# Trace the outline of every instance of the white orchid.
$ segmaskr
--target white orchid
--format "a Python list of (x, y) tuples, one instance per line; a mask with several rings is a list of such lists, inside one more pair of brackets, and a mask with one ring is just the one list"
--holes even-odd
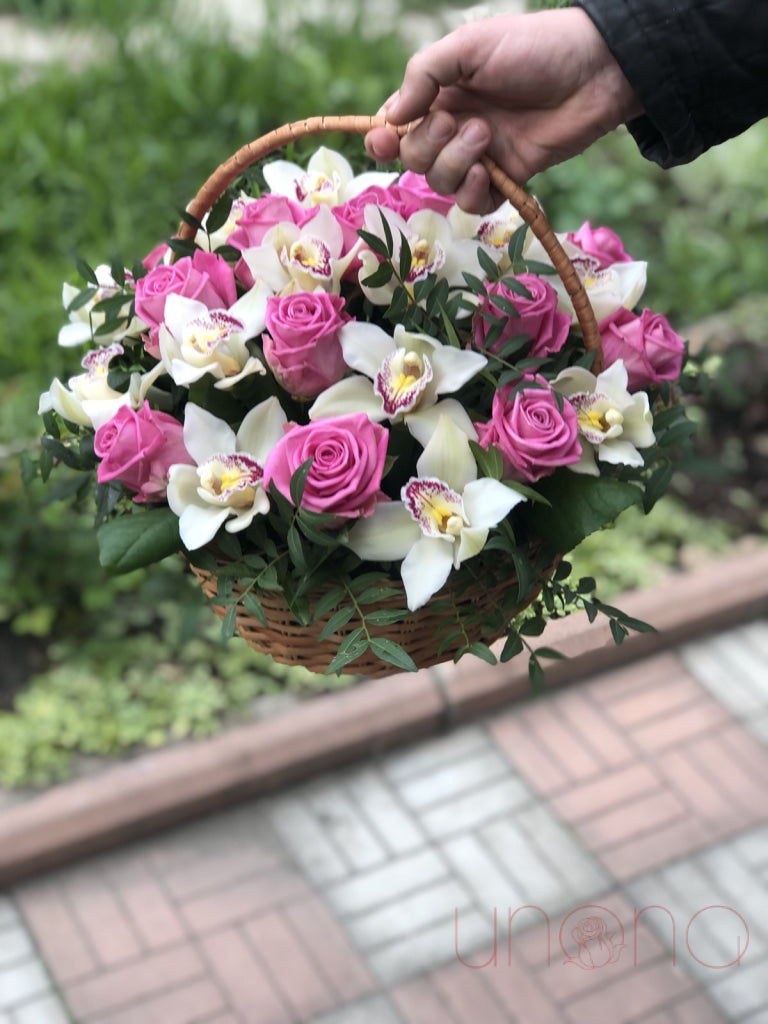
[[(508, 246), (513, 235), (525, 222), (516, 207), (507, 200), (491, 213), (486, 215), (477, 215), (466, 213), (456, 206), (449, 211), (448, 216), (455, 238), (475, 238), (484, 251), (505, 271), (510, 269)], [(528, 229), (522, 254), (526, 254), (535, 240), (534, 232)]]
[(552, 382), (552, 387), (569, 400), (576, 410), (580, 434), (588, 444), (582, 444), (581, 460), (569, 466), (573, 471), (596, 476), (600, 474), (596, 459), (607, 463), (641, 466), (645, 463), (639, 449), (650, 447), (655, 442), (648, 396), (645, 392), (629, 393), (627, 370), (622, 360), (618, 360), (597, 376), (581, 367), (571, 367), (561, 372)]
[[(478, 243), (468, 238), (455, 238), (449, 219), (430, 209), (418, 210), (406, 220), (396, 212), (376, 205), (367, 205), (364, 212), (365, 229), (382, 240), (386, 239), (386, 230), (381, 220), (385, 220), (392, 238), (394, 253), (391, 261), (395, 267), (399, 266), (403, 237), (411, 251), (411, 267), (403, 284), (411, 293), (415, 284), (432, 273), (455, 287), (464, 285), (463, 272), (477, 274), (481, 269), (477, 258)], [(379, 257), (365, 246), (358, 253), (362, 266), (358, 278), (363, 292), (373, 304), (387, 306), (398, 283), (394, 280), (377, 288), (365, 285), (365, 279), (375, 273), (380, 264)]]
[(385, 172), (366, 172), (356, 176), (349, 162), (340, 153), (321, 146), (310, 158), (306, 170), (297, 164), (283, 160), (272, 161), (265, 166), (263, 172), (271, 193), (285, 196), (305, 207), (320, 205), (337, 206), (353, 198), (366, 189), (373, 186), (386, 187), (397, 177), (397, 173)]
[[(195, 243), (201, 248), (212, 252), (227, 243), (230, 236), (238, 226), (238, 222), (246, 207), (256, 200), (242, 192), (232, 203), (227, 219), (216, 231), (208, 233), (204, 230), (196, 232)], [(206, 214), (202, 221), (203, 227), (207, 225), (209, 214)]]
[(258, 282), (227, 310), (210, 310), (199, 301), (175, 294), (168, 295), (164, 309), (164, 321), (159, 330), (158, 340), (162, 364), (176, 384), (187, 387), (207, 374), (216, 378), (215, 388), (227, 390), (252, 373), (264, 375), (267, 371), (260, 359), (248, 352), (247, 341), (259, 335), (264, 328), (267, 300), (272, 292), (264, 282)]
[[(105, 324), (105, 314), (101, 312), (94, 312), (93, 307), (102, 300), (110, 298), (120, 290), (109, 266), (103, 264), (96, 267), (94, 271), (98, 284), (96, 293), (85, 303), (69, 313), (70, 322), (62, 327), (58, 335), (58, 344), (63, 347), (73, 347), (93, 341), (94, 332)], [(99, 335), (99, 340), (105, 343), (140, 334), (147, 327), (140, 318), (135, 316), (127, 323), (118, 317), (119, 326), (114, 330)], [(64, 282), (62, 295), (63, 307), (67, 309), (84, 290)], [(130, 296), (126, 296), (124, 305), (120, 312), (120, 317), (128, 315), (131, 300)], [(132, 282), (132, 275), (126, 270), (126, 282)]]
[(481, 354), (453, 348), (423, 334), (408, 333), (402, 324), (395, 325), (393, 337), (377, 325), (355, 321), (344, 325), (340, 332), (340, 341), (345, 362), (358, 374), (343, 379), (320, 394), (308, 412), (311, 420), (364, 411), (373, 422), (404, 421), (410, 431), (422, 445), (426, 445), (433, 433), (442, 414), (450, 417), (468, 437), (477, 440), (476, 431), (468, 414), (458, 401), (449, 398), (438, 403), (438, 396), (455, 392), (481, 371), (488, 361)]
[(116, 356), (123, 354), (124, 349), (118, 342), (107, 346), (89, 351), (80, 362), (86, 372), (69, 378), (66, 387), (58, 378), (54, 378), (49, 389), (40, 396), (38, 411), (41, 414), (53, 410), (69, 422), (96, 429), (111, 418), (122, 405), (129, 405), (137, 410), (143, 402), (152, 384), (164, 372), (161, 364), (146, 374), (131, 374), (129, 389), (125, 392), (119, 392), (108, 384), (109, 365)]
[(425, 604), (445, 583), (452, 568), (482, 551), (489, 533), (525, 497), (498, 481), (477, 476), (477, 466), (466, 435), (447, 417), (441, 417), (433, 435), (417, 462), (417, 477), (412, 477), (401, 490), (401, 501), (379, 503), (372, 517), (357, 522), (350, 532), (348, 546), (361, 558), (376, 561), (394, 561), (402, 559), (401, 572), (409, 609), (413, 611)]
[(341, 278), (357, 254), (359, 245), (343, 256), (344, 238), (341, 226), (327, 207), (320, 207), (316, 215), (303, 227), (287, 222), (276, 225), (266, 232), (262, 245), (243, 250), (242, 256), (256, 281), (266, 282), (276, 294), (282, 295), (297, 291), (313, 291), (320, 288), (329, 293), (339, 294)]
[[(610, 316), (620, 308), (633, 309), (640, 300), (645, 290), (647, 279), (647, 261), (616, 262), (602, 269), (597, 258), (585, 252), (563, 235), (557, 234), (558, 238), (574, 266), (585, 288), (597, 320), (600, 321)], [(556, 273), (548, 279), (558, 293), (560, 310), (569, 314), (575, 325), (577, 321), (572, 302), (562, 281)], [(528, 249), (526, 255), (533, 260), (552, 265), (551, 260), (539, 241), (535, 240)]]
[(286, 417), (276, 397), (271, 397), (249, 411), (236, 434), (227, 423), (191, 402), (186, 405), (183, 435), (184, 446), (196, 462), (196, 466), (178, 464), (170, 467), (167, 494), (168, 505), (179, 517), (180, 537), (187, 550), (196, 550), (212, 540), (221, 526), (233, 533), (247, 528), (255, 517), (268, 511), (269, 501), (263, 485), (263, 467), (267, 454), (282, 436)]

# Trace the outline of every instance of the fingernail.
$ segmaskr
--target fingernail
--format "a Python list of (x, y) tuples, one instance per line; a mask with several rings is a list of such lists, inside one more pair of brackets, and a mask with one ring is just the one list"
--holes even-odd
[(461, 131), (462, 138), (472, 147), (486, 144), (489, 140), (489, 134), (486, 125), (478, 121), (469, 121), (463, 127)]
[(385, 102), (382, 108), (382, 111), (385, 117), (395, 116), (399, 104), (400, 96), (398, 91)]

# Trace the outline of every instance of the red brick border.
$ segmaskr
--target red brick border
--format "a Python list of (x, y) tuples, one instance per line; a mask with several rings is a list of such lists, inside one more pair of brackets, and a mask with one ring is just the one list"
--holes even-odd
[[(348, 691), (327, 695), (275, 717), (230, 730), (220, 736), (147, 754), (107, 770), (94, 777), (65, 783), (0, 814), (0, 886), (11, 882), (308, 775), (325, 768), (439, 731), (451, 722), (487, 712), (529, 694), (525, 659), (494, 668), (467, 658), (458, 664), (366, 682)], [(559, 649), (569, 660), (551, 663), (548, 686), (561, 686), (768, 611), (768, 548), (756, 546), (684, 575), (673, 577), (652, 590), (629, 593), (617, 602), (623, 610), (658, 627), (657, 634), (633, 634), (618, 648), (614, 646), (606, 623), (587, 624), (584, 615), (550, 623), (540, 642)]]

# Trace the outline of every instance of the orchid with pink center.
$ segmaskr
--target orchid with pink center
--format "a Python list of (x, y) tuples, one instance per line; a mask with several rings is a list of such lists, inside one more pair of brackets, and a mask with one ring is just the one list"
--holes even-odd
[(360, 558), (376, 561), (402, 561), (401, 572), (408, 608), (412, 611), (424, 605), (445, 583), (452, 569), (483, 550), (491, 527), (497, 526), (524, 497), (498, 480), (477, 477), (477, 466), (464, 432), (448, 417), (441, 417), (434, 433), (417, 462), (417, 477), (412, 477), (401, 490), (401, 501), (379, 503), (372, 517), (355, 524), (349, 535), (348, 545)]
[(249, 352), (247, 342), (260, 334), (265, 325), (267, 299), (272, 292), (263, 282), (259, 282), (239, 299), (227, 310), (209, 310), (202, 302), (174, 294), (169, 295), (165, 303), (164, 321), (159, 330), (159, 346), (162, 365), (177, 385), (188, 387), (208, 373), (216, 378), (215, 388), (227, 390), (251, 374), (265, 374), (266, 370), (261, 360)]
[(54, 378), (49, 389), (40, 396), (38, 411), (41, 415), (51, 409), (70, 422), (96, 429), (104, 422), (110, 419), (122, 405), (129, 405), (136, 409), (141, 406), (152, 384), (164, 372), (161, 364), (145, 374), (131, 374), (129, 389), (125, 392), (116, 391), (108, 383), (109, 366), (113, 359), (124, 352), (123, 346), (117, 342), (107, 346), (89, 351), (80, 362), (86, 372), (69, 378), (66, 387), (58, 378)]
[[(205, 230), (198, 230), (195, 236), (195, 243), (205, 250), (213, 252), (228, 242), (230, 236), (238, 226), (238, 222), (245, 209), (250, 203), (254, 202), (253, 198), (241, 193), (232, 203), (227, 219), (216, 231), (209, 233)], [(207, 225), (209, 214), (206, 214), (202, 221), (203, 227)]]
[(374, 186), (385, 187), (398, 177), (396, 172), (366, 172), (356, 176), (349, 162), (340, 153), (320, 146), (310, 158), (306, 170), (297, 164), (283, 160), (275, 160), (265, 165), (263, 172), (271, 193), (283, 195), (305, 206), (323, 205), (336, 207), (353, 198), (365, 189)]
[[(58, 335), (58, 344), (63, 347), (72, 347), (93, 341), (93, 332), (105, 324), (105, 313), (93, 311), (94, 305), (117, 294), (120, 289), (112, 274), (111, 268), (106, 265), (98, 265), (94, 271), (98, 284), (97, 292), (83, 305), (69, 313), (70, 322), (61, 328)], [(129, 313), (131, 297), (126, 295), (124, 305), (120, 312), (122, 318), (115, 320), (119, 326), (112, 332), (99, 334), (98, 340), (102, 342), (117, 341), (128, 335), (136, 336), (147, 328), (141, 319), (135, 316), (126, 324), (124, 317)], [(81, 294), (82, 290), (68, 283), (64, 283), (62, 297), (64, 308), (68, 309), (74, 300)], [(125, 277), (127, 286), (133, 287), (133, 275), (126, 269)]]
[(423, 334), (409, 333), (402, 324), (395, 325), (393, 337), (377, 325), (355, 321), (341, 327), (339, 338), (345, 363), (357, 373), (338, 382), (320, 394), (309, 410), (310, 420), (364, 411), (373, 422), (404, 422), (413, 436), (424, 446), (430, 440), (441, 415), (448, 416), (470, 439), (477, 440), (476, 431), (468, 414), (458, 400), (448, 399), (438, 402), (438, 396), (455, 392), (486, 366), (487, 358), (479, 353), (455, 348)]
[[(477, 255), (478, 243), (468, 238), (456, 239), (449, 219), (430, 209), (419, 210), (406, 220), (395, 211), (375, 205), (366, 206), (364, 217), (365, 229), (384, 241), (386, 234), (382, 220), (386, 221), (393, 243), (394, 253), (391, 261), (396, 268), (399, 264), (403, 237), (408, 244), (411, 254), (411, 266), (403, 285), (412, 295), (414, 284), (432, 274), (448, 281), (449, 285), (456, 287), (464, 285), (463, 272), (478, 274), (481, 270)], [(363, 292), (374, 305), (389, 305), (398, 282), (394, 279), (384, 286), (372, 287), (365, 284), (365, 279), (375, 273), (380, 264), (379, 257), (368, 248), (362, 247), (358, 253), (362, 266), (358, 278)]]
[(276, 294), (282, 295), (299, 291), (313, 291), (318, 288), (339, 295), (341, 278), (357, 254), (359, 244), (342, 257), (344, 242), (343, 230), (328, 208), (323, 206), (311, 220), (301, 227), (287, 222), (278, 224), (266, 232), (262, 245), (243, 250), (243, 258), (256, 281), (266, 282)]
[(640, 450), (656, 443), (648, 396), (645, 392), (629, 393), (627, 370), (622, 360), (618, 360), (597, 376), (581, 367), (571, 367), (561, 372), (552, 382), (553, 389), (567, 398), (576, 410), (580, 436), (588, 443), (583, 445), (580, 461), (568, 466), (573, 471), (589, 475), (599, 476), (596, 459), (607, 463), (641, 466), (645, 463)]
[(246, 529), (256, 515), (267, 513), (269, 502), (263, 483), (264, 463), (269, 452), (283, 436), (286, 417), (277, 399), (272, 396), (249, 411), (236, 434), (227, 423), (191, 402), (186, 405), (183, 436), (184, 446), (198, 465), (193, 466), (178, 464), (170, 467), (167, 494), (168, 505), (179, 518), (180, 537), (187, 550), (196, 550), (212, 540), (221, 526), (233, 533)]

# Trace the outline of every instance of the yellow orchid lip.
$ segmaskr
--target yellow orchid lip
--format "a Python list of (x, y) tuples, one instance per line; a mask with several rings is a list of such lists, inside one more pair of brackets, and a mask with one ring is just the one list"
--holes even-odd
[(235, 508), (246, 508), (253, 504), (257, 486), (263, 478), (264, 473), (263, 468), (257, 460), (249, 456), (237, 453), (213, 455), (198, 467), (198, 476), (200, 483), (199, 493), (206, 501)]
[(389, 417), (412, 411), (419, 401), (425, 389), (433, 377), (433, 369), (427, 357), (401, 347), (397, 349), (384, 360), (374, 380), (374, 391), (382, 400), (383, 411)]
[(403, 488), (401, 494), (403, 504), (425, 535), (432, 537), (440, 537), (451, 540), (460, 535), (467, 523), (462, 497), (445, 483), (437, 478), (424, 477), (411, 479)]

